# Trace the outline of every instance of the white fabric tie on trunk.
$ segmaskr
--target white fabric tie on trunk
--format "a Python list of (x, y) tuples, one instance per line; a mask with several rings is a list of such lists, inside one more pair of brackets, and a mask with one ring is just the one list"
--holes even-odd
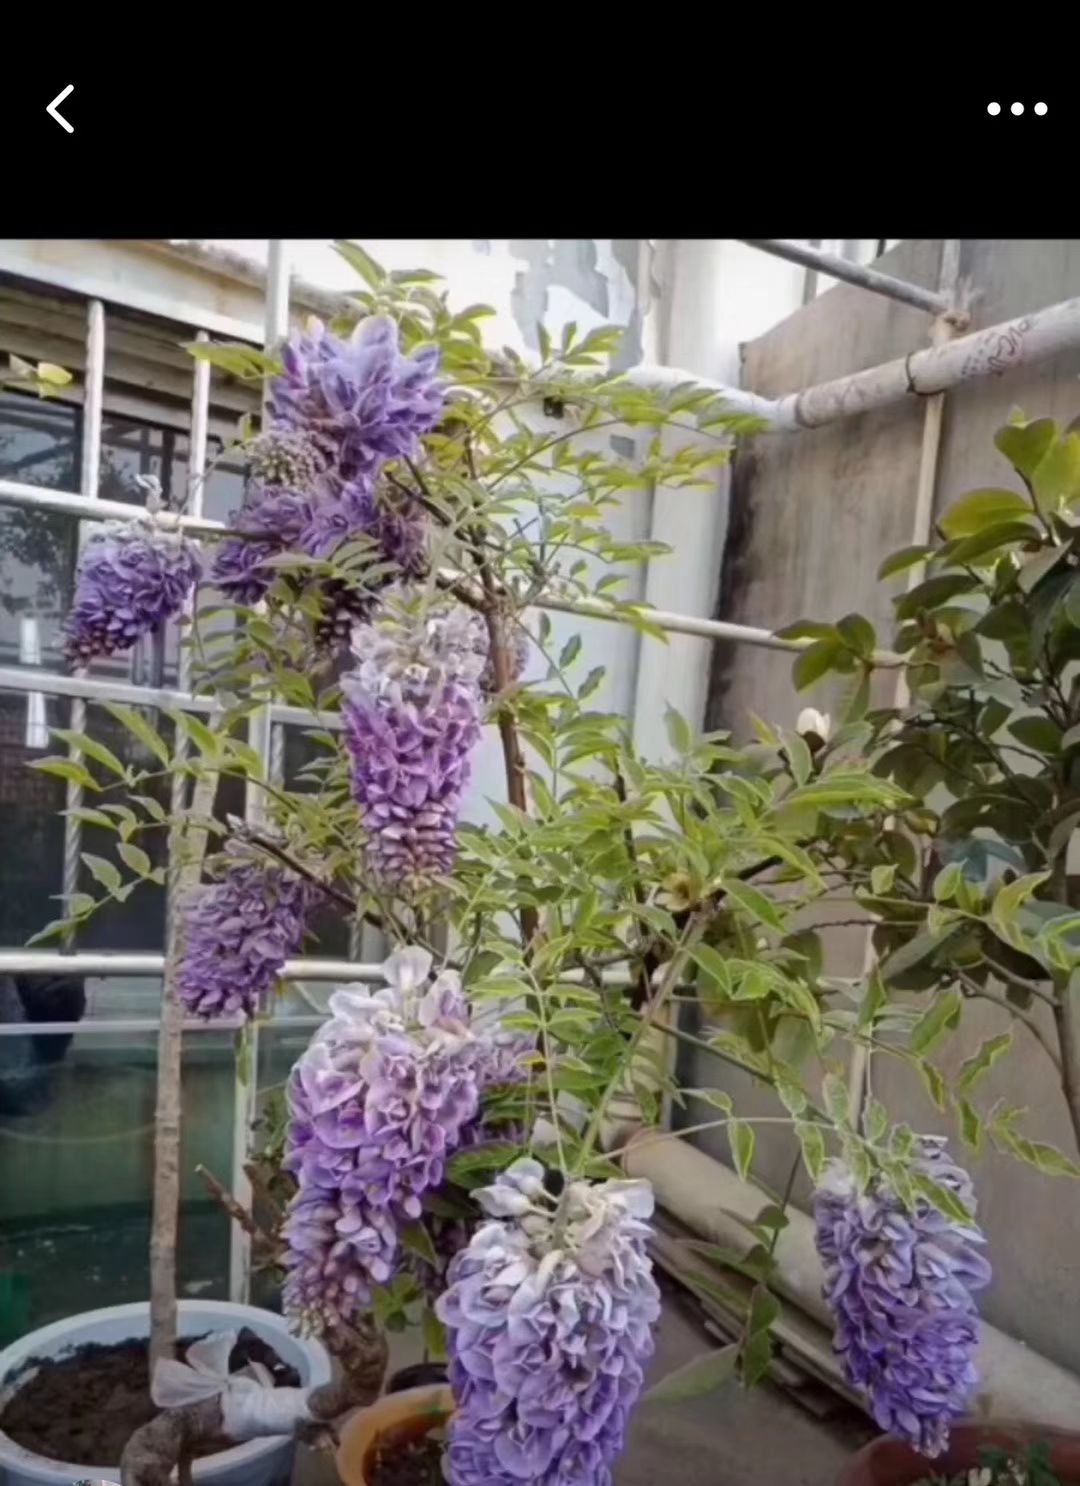
[(228, 1370), (230, 1355), (237, 1341), (237, 1331), (211, 1333), (188, 1347), (185, 1363), (172, 1359), (160, 1359), (155, 1368), (151, 1390), (152, 1401), (162, 1409), (179, 1409), (219, 1397), (225, 1435), (239, 1441), (265, 1436), (293, 1434), (296, 1424), (312, 1420), (307, 1404), (308, 1389), (275, 1387), (269, 1369), (255, 1361), (233, 1375)]

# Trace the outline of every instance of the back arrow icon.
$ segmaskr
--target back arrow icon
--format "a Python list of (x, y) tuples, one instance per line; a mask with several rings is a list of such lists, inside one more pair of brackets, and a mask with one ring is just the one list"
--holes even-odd
[(71, 84), (64, 88), (47, 106), (46, 112), (69, 134), (74, 132), (74, 127), (57, 111), (59, 106), (73, 91), (75, 85)]

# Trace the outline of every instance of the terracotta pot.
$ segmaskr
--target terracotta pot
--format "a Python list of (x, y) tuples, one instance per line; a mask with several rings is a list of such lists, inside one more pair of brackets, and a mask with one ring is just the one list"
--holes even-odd
[(452, 1393), (446, 1384), (436, 1384), (406, 1390), (382, 1397), (372, 1405), (353, 1414), (341, 1429), (336, 1461), (339, 1477), (344, 1486), (370, 1486), (367, 1470), (378, 1441), (387, 1433), (400, 1431), (404, 1437), (423, 1434), (445, 1422), (453, 1410)]
[(964, 1422), (953, 1427), (947, 1452), (932, 1462), (897, 1440), (881, 1438), (864, 1447), (851, 1461), (840, 1478), (839, 1486), (908, 1486), (933, 1473), (947, 1476), (979, 1466), (979, 1450), (985, 1446), (1021, 1452), (1030, 1443), (1045, 1442), (1050, 1448), (1051, 1466), (1065, 1486), (1080, 1485), (1080, 1433), (1017, 1421)]

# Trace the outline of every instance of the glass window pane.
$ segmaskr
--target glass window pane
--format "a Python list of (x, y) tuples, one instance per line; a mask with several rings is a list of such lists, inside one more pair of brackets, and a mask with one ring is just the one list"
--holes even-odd
[[(0, 1325), (18, 1333), (83, 1310), (147, 1298), (157, 1034), (139, 1034), (83, 1034), (71, 1039), (0, 1035), (0, 1223), (0, 1285), (14, 1297), (14, 1317), (0, 1307)], [(206, 1193), (194, 1170), (202, 1162), (227, 1183), (230, 1175), (234, 1071), (231, 1034), (206, 1032), (185, 1036), (182, 1087), (184, 1122), (181, 1164), (182, 1196), (178, 1253), (178, 1294), (222, 1299), (227, 1295), (229, 1220)]]
[[(305, 945), (305, 954), (324, 957), (348, 958), (350, 953), (350, 924), (342, 909), (321, 896), (319, 905), (309, 921), (312, 935)], [(299, 777), (302, 769), (314, 760), (327, 757), (327, 749), (311, 739), (303, 727), (296, 725), (283, 725), (285, 738), (283, 767), (285, 787), (291, 790), (314, 789), (313, 785)]]
[[(225, 522), (243, 502), (247, 477), (242, 466), (234, 462), (222, 462), (220, 457), (223, 446), (220, 438), (210, 437), (207, 454), (209, 472), (205, 482), (203, 494), (203, 513), (207, 518)], [(185, 479), (187, 467), (185, 455), (184, 469)]]
[(47, 728), (68, 725), (68, 700), (32, 693), (0, 692), (0, 814), (3, 848), (0, 852), (0, 946), (19, 947), (49, 920), (60, 916), (60, 905), (54, 896), (61, 892), (64, 831), (65, 782), (61, 778), (28, 768), (30, 761), (60, 750), (51, 748)]
[[(62, 653), (61, 624), (68, 605), (76, 560), (76, 525), (70, 518), (24, 507), (0, 506), (0, 663), (58, 668)], [(0, 478), (67, 492), (78, 491), (81, 429), (81, 410), (75, 406), (16, 393), (0, 392)]]

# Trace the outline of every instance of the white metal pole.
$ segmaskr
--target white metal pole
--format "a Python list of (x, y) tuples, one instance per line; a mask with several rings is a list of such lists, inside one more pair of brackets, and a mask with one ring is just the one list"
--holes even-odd
[[(85, 977), (100, 976), (162, 976), (166, 957), (160, 952), (79, 951), (75, 953), (29, 949), (0, 950), (0, 974), (74, 974)], [(357, 981), (368, 983), (382, 983), (381, 965), (344, 959), (296, 957), (286, 961), (281, 976), (287, 980), (312, 980), (336, 982)]]
[[(99, 300), (90, 300), (87, 305), (86, 363), (82, 424), (82, 442), (80, 468), (80, 499), (85, 503), (98, 501), (103, 408), (105, 342), (105, 309)], [(84, 788), (75, 780), (69, 780), (66, 786), (62, 890), (65, 913), (69, 913), (72, 900), (78, 889), (82, 827), (74, 812), (82, 806)], [(76, 732), (86, 732), (86, 703), (82, 698), (73, 697), (69, 714), (69, 727)], [(74, 762), (82, 762), (81, 751), (72, 743), (68, 754)], [(77, 546), (81, 546), (82, 526), (77, 527)], [(85, 668), (79, 668), (78, 674), (85, 674)]]
[[(258, 1028), (252, 1021), (246, 1031), (246, 1070), (241, 1069), (238, 1059), (234, 1092), (234, 1111), (231, 1191), (241, 1206), (250, 1207), (252, 1192), (246, 1168), (251, 1148), (253, 1128), (257, 1114)], [(265, 313), (265, 348), (271, 352), (288, 333), (289, 295), (289, 258), (285, 240), (269, 240), (268, 251), (267, 286)], [(230, 1224), (229, 1292), (231, 1300), (243, 1303), (249, 1299), (251, 1263), (251, 1238), (239, 1224)], [(270, 707), (261, 707), (249, 717), (248, 742), (261, 759), (265, 779), (269, 779), (273, 768)], [(256, 829), (265, 822), (265, 789), (249, 778), (245, 790), (245, 821)], [(264, 427), (267, 416), (270, 384), (266, 386), (263, 403)]]
[[(210, 381), (211, 364), (196, 357), (193, 361), (193, 379), (188, 452), (188, 482), (182, 507), (186, 513), (197, 519), (202, 516), (204, 504), (204, 487), (207, 457)], [(198, 591), (184, 601), (178, 669), (178, 687), (183, 692), (191, 692), (191, 674), (190, 627), (193, 622)], [(174, 772), (171, 784), (171, 806), (174, 814), (182, 809), (186, 798), (187, 776), (179, 767)], [(178, 730), (174, 743), (174, 755), (179, 764), (185, 760), (190, 746), (187, 734)], [(201, 329), (196, 336), (198, 343), (208, 342), (207, 333)]]

